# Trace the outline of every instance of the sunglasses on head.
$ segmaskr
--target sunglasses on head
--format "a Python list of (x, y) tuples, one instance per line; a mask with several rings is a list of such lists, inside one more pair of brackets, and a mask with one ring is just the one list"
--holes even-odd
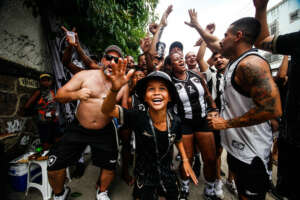
[(111, 61), (113, 58), (114, 60), (115, 61), (113, 62), (118, 63), (119, 57), (115, 57), (111, 55), (107, 54), (104, 55), (104, 56), (106, 60)]

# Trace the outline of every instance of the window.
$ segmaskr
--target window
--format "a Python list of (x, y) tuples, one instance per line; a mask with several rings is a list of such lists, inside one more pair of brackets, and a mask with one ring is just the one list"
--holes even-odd
[(279, 29), (278, 25), (278, 21), (276, 19), (272, 24), (271, 22), (269, 29), (270, 27), (270, 34), (273, 35), (277, 35), (278, 33), (278, 27)]
[(291, 13), (290, 14), (290, 23), (292, 23), (297, 20), (300, 19), (300, 9), (297, 9), (297, 10)]

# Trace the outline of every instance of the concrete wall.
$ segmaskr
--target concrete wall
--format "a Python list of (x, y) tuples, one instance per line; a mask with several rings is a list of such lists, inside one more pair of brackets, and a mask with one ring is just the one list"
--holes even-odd
[(23, 6), (23, 0), (2, 0), (0, 11), (0, 58), (23, 66), (27, 68), (34, 69), (38, 71), (51, 71), (51, 62), (45, 36), (42, 30), (41, 20), (40, 17), (34, 18), (32, 14), (31, 10)]
[(2, 0), (0, 4), (0, 140), (4, 143), (6, 152), (16, 154), (26, 147), (29, 141), (27, 140), (36, 134), (36, 128), (32, 117), (34, 113), (25, 117), (21, 111), (24, 105), (33, 92), (38, 88), (38, 77), (41, 72), (52, 72), (51, 67), (51, 56), (48, 49), (45, 33), (43, 31), (40, 17), (33, 17), (31, 10), (23, 6), (23, 0)]

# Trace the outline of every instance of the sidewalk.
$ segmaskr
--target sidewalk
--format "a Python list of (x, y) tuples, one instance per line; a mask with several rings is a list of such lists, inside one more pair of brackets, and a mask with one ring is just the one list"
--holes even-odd
[[(74, 179), (67, 185), (71, 187), (71, 193), (76, 192), (83, 194), (79, 197), (73, 198), (68, 198), (71, 200), (95, 200), (96, 188), (95, 189), (96, 182), (98, 178), (99, 172), (99, 168), (93, 166), (90, 160), (88, 160), (88, 165), (85, 171), (84, 176), (79, 179)], [(125, 182), (121, 180), (120, 172), (120, 168), (118, 168), (116, 177), (109, 190), (109, 193), (111, 200), (132, 200), (132, 188), (128, 186)], [(192, 200), (199, 200), (203, 199), (202, 193), (203, 195), (204, 183), (203, 174), (200, 175), (198, 187), (191, 183), (191, 189), (189, 199)], [(42, 200), (42, 197), (38, 190), (31, 189), (28, 196), (27, 200)], [(21, 200), (25, 199), (25, 193), (11, 191), (9, 196), (9, 200)], [(231, 194), (227, 189), (225, 185), (223, 187), (225, 197), (224, 200), (237, 200), (238, 198)], [(226, 162), (226, 152), (223, 152), (222, 157), (222, 169), (227, 175), (227, 170), (228, 168)], [(274, 200), (268, 193), (266, 200)], [(273, 166), (275, 175), (277, 171), (277, 168)], [(176, 166), (178, 166), (178, 162), (176, 162)], [(275, 177), (273, 175), (273, 182)], [(225, 180), (225, 177), (222, 178)]]

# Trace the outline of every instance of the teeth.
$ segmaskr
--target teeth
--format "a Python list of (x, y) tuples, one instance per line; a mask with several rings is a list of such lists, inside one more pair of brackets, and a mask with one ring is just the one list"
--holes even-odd
[(153, 99), (153, 102), (161, 102), (163, 100), (159, 99)]

